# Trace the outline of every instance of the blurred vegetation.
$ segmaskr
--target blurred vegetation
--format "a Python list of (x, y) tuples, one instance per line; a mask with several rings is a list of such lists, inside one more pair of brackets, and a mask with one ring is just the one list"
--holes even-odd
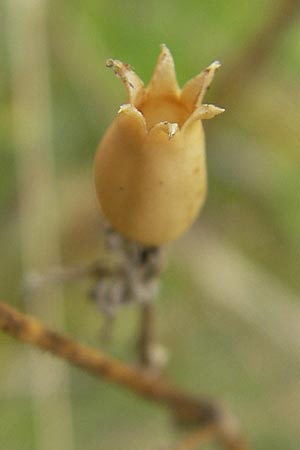
[[(61, 261), (66, 265), (91, 261), (101, 254), (102, 242), (97, 205), (94, 198), (92, 182), (92, 163), (98, 142), (125, 97), (121, 84), (105, 66), (105, 58), (115, 57), (131, 64), (146, 83), (150, 78), (162, 41), (172, 50), (180, 85), (218, 58), (223, 65), (206, 100), (226, 107), (226, 114), (206, 124), (209, 193), (205, 209), (191, 232), (172, 248), (157, 305), (157, 333), (170, 354), (168, 373), (174, 381), (196, 393), (205, 393), (225, 401), (239, 418), (256, 450), (290, 450), (298, 448), (300, 440), (300, 345), (299, 334), (295, 333), (300, 315), (300, 237), (299, 178), (300, 158), (300, 88), (299, 17), (287, 23), (262, 64), (253, 67), (243, 86), (235, 93), (234, 73), (228, 90), (221, 80), (281, 5), (282, 1), (258, 0), (239, 2), (235, 0), (142, 2), (97, 0), (76, 1), (26, 0), (26, 6), (32, 14), (41, 2), (47, 9), (42, 32), (33, 20), (32, 33), (39, 47), (41, 35), (46, 36), (47, 57), (42, 63), (50, 88), (50, 130), (55, 172), (52, 184), (57, 199)], [(20, 294), (23, 271), (41, 268), (25, 265), (22, 253), (24, 247), (23, 212), (31, 197), (20, 191), (17, 144), (16, 134), (24, 116), (23, 137), (33, 133), (31, 107), (39, 102), (30, 100), (16, 126), (14, 71), (11, 54), (16, 46), (29, 73), (34, 56), (12, 30), (22, 30), (25, 20), (21, 10), (15, 15), (17, 0), (5, 0), (0, 6), (0, 170), (1, 182), (0, 197), (1, 299), (23, 308)], [(100, 382), (74, 369), (70, 369), (70, 401), (73, 423), (74, 450), (112, 449), (153, 450), (175, 441), (178, 434), (164, 411), (123, 391)], [(29, 385), (31, 375), (24, 346), (0, 334), (0, 402), (1, 406), (0, 447), (9, 450), (43, 450), (36, 442), (36, 424)], [(102, 320), (94, 305), (86, 300), (89, 283), (65, 287), (62, 303), (65, 311), (63, 329), (83, 341), (99, 347), (99, 330)], [(110, 351), (121, 359), (134, 361), (134, 338), (137, 310), (131, 307), (120, 313)], [(49, 206), (41, 200), (34, 206), (39, 212), (39, 225), (28, 239), (35, 240), (37, 251), (41, 255), (45, 244), (42, 231), (49, 221)], [(45, 160), (32, 165), (31, 177), (43, 186)], [(257, 309), (245, 311), (242, 300), (246, 296), (253, 299)], [(206, 260), (210, 256), (215, 256), (215, 264), (204, 279)], [(227, 305), (220, 300), (223, 290), (237, 296)], [(205, 249), (200, 267), (189, 250), (193, 247), (201, 257), (202, 245)], [(43, 310), (44, 290), (32, 299)], [(29, 76), (20, 88), (23, 93), (32, 82)], [(49, 323), (61, 330), (61, 322), (49, 317)], [(237, 268), (234, 276), (227, 278), (231, 266)], [(62, 437), (58, 436), (61, 449), (66, 448)], [(39, 355), (41, 365), (48, 356)], [(220, 248), (225, 259), (217, 258)], [(47, 295), (51, 298), (52, 288), (47, 288)], [(46, 270), (44, 258), (40, 266)]]

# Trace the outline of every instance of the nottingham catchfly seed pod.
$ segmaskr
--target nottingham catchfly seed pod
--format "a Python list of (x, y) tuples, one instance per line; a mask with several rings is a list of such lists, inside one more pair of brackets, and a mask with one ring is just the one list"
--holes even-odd
[(124, 84), (127, 92), (128, 103), (121, 106), (115, 119), (104, 136), (99, 146), (95, 161), (95, 180), (96, 192), (103, 214), (114, 229), (127, 238), (145, 245), (161, 245), (178, 237), (192, 224), (204, 203), (207, 185), (205, 157), (205, 141), (202, 120), (211, 118), (223, 112), (222, 108), (202, 103), (203, 98), (213, 79), (215, 72), (220, 66), (220, 62), (214, 62), (197, 76), (186, 83), (182, 90), (178, 87), (172, 55), (166, 46), (163, 45), (151, 80), (145, 89), (143, 83), (130, 66), (117, 60), (107, 60), (107, 66), (111, 67)]

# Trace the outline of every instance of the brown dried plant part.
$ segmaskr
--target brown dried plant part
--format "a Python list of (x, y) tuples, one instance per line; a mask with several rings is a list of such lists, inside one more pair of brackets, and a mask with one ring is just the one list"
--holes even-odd
[(202, 100), (220, 64), (215, 62), (185, 85), (182, 90), (178, 87), (172, 55), (166, 46), (162, 44), (162, 49), (152, 77), (147, 88), (129, 66), (117, 60), (108, 60), (107, 64), (123, 82), (127, 91), (128, 103), (121, 106), (117, 116), (101, 141), (95, 160), (95, 186), (102, 212), (114, 229), (127, 238), (147, 246), (159, 246), (180, 236), (194, 221), (204, 203), (207, 188), (205, 154), (205, 141), (202, 120), (211, 119), (225, 110), (216, 106), (202, 104)]

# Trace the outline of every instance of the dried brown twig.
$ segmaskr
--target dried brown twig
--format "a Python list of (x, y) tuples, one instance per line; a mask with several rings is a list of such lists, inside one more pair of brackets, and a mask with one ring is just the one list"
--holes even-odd
[(212, 425), (205, 428), (205, 429), (201, 428), (196, 430), (189, 434), (176, 446), (171, 450), (193, 450), (199, 447), (200, 444), (205, 443), (211, 439), (217, 432), (217, 428), (215, 424)]
[(230, 450), (247, 450), (248, 446), (242, 438), (234, 422), (228, 414), (215, 402), (208, 400), (196, 398), (179, 390), (174, 386), (158, 377), (120, 362), (90, 347), (81, 344), (61, 334), (48, 329), (37, 320), (20, 312), (4, 303), (0, 303), (0, 328), (6, 333), (22, 341), (49, 352), (99, 377), (103, 377), (108, 381), (119, 385), (135, 393), (164, 406), (170, 409), (181, 422), (196, 425), (204, 430), (209, 430), (215, 426), (214, 436), (218, 438), (225, 449)]

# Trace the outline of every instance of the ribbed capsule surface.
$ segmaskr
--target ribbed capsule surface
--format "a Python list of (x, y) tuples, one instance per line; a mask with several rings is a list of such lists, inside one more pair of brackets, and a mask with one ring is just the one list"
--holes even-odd
[(203, 97), (212, 80), (219, 63), (215, 62), (197, 76), (191, 80), (180, 90), (177, 83), (173, 60), (170, 51), (163, 45), (152, 77), (146, 89), (140, 79), (128, 65), (116, 60), (108, 60), (107, 65), (112, 68), (125, 85), (128, 97), (128, 103), (120, 107), (118, 114), (101, 141), (96, 155), (94, 172), (96, 192), (102, 212), (114, 229), (127, 238), (145, 245), (161, 245), (178, 237), (192, 224), (205, 200), (207, 184), (205, 158), (205, 141), (202, 120), (211, 118), (225, 110), (211, 105), (202, 104)]

